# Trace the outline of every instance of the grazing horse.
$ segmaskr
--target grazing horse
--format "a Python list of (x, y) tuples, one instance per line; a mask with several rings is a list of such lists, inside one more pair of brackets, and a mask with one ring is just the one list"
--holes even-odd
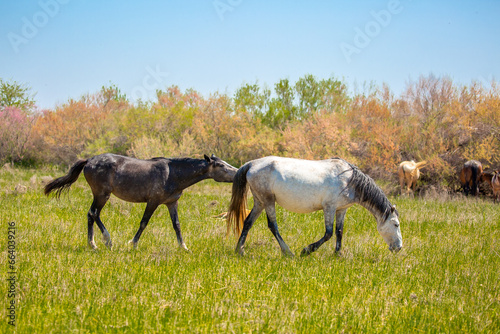
[[(401, 194), (405, 193), (409, 195), (415, 191), (416, 183), (420, 176), (420, 171), (419, 169), (424, 167), (427, 162), (423, 161), (416, 163), (412, 160), (413, 161), (403, 161), (398, 167), (398, 173), (401, 190)], [(406, 191), (404, 188), (406, 182)]]
[[(229, 208), (227, 226), (228, 232), (232, 229), (239, 238), (236, 248), (237, 253), (244, 255), (244, 244), (248, 233), (255, 221), (264, 209), (267, 215), (268, 227), (278, 242), (283, 254), (287, 256), (294, 256), (278, 232), (275, 207), (275, 202), (287, 210), (299, 213), (308, 213), (320, 210), (324, 212), (326, 232), (320, 240), (305, 247), (302, 251), (301, 256), (308, 255), (316, 250), (333, 235), (333, 224), (336, 219), (336, 252), (340, 252), (343, 230), (344, 218), (348, 208), (356, 203), (361, 205), (371, 212), (376, 218), (378, 231), (392, 251), (399, 251), (402, 246), (402, 239), (399, 225), (398, 213), (381, 190), (370, 177), (361, 172), (358, 168), (342, 159), (336, 158), (318, 161), (276, 157), (271, 156), (251, 161), (242, 166), (236, 174), (233, 182), (231, 203)], [(246, 209), (247, 183), (254, 197), (254, 205), (250, 213), (245, 219)]]
[(112, 245), (110, 236), (100, 218), (100, 213), (111, 194), (125, 201), (137, 203), (147, 203), (138, 231), (130, 242), (136, 248), (140, 237), (157, 207), (164, 203), (168, 208), (179, 246), (184, 249), (188, 250), (182, 238), (177, 210), (178, 201), (182, 194), (183, 190), (196, 183), (205, 179), (211, 178), (218, 182), (232, 182), (237, 169), (215, 156), (209, 157), (205, 155), (203, 159), (177, 158), (155, 158), (147, 160), (142, 160), (108, 153), (92, 157), (86, 160), (79, 160), (70, 169), (67, 175), (58, 178), (46, 185), (44, 191), (46, 196), (55, 190), (58, 197), (75, 182), (82, 171), (93, 193), (93, 201), (87, 215), (88, 221), (88, 245), (95, 250), (97, 247), (94, 241), (94, 222), (96, 222), (103, 235), (104, 243), (110, 249)]
[(480, 179), (482, 182), (487, 181), (490, 185), (492, 189), (493, 193), (494, 202), (499, 201), (500, 203), (500, 169), (492, 173), (488, 172), (483, 172), (481, 175)]
[(478, 187), (480, 178), (483, 170), (482, 165), (479, 161), (473, 160), (465, 162), (463, 167), (460, 173), (460, 182), (464, 192), (466, 196), (470, 193), (475, 196), (479, 191)]

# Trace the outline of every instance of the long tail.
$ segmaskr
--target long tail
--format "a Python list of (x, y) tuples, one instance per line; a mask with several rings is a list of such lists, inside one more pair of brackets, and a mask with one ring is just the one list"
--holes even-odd
[(238, 170), (235, 176), (233, 181), (231, 202), (228, 210), (227, 219), (227, 234), (229, 235), (232, 229), (233, 235), (239, 236), (242, 230), (244, 221), (248, 213), (247, 208), (247, 181), (246, 176), (250, 166), (249, 162)]
[(56, 190), (56, 197), (60, 197), (61, 193), (66, 190), (69, 190), (70, 186), (77, 180), (88, 160), (79, 160), (71, 167), (67, 175), (58, 178), (52, 181), (44, 187), (44, 195), (49, 195), (52, 191)]
[(417, 168), (421, 168), (425, 167), (425, 166), (427, 163), (427, 161), (422, 161), (415, 164), (416, 169)]
[(477, 195), (478, 183), (478, 171), (479, 173), (478, 167), (474, 165), (471, 169), (472, 175), (471, 179), (472, 183), (472, 191), (473, 195)]

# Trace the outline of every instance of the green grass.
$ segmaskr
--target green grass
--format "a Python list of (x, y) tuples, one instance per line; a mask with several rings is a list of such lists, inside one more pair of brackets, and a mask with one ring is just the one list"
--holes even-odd
[[(64, 332), (92, 333), (99, 332), (209, 332), (322, 333), (329, 332), (376, 333), (500, 332), (500, 206), (484, 199), (391, 199), (400, 211), (404, 248), (398, 255), (391, 254), (376, 229), (374, 218), (362, 206), (351, 207), (346, 217), (342, 254), (335, 256), (333, 239), (309, 257), (284, 258), (263, 217), (258, 220), (251, 231), (246, 246), (246, 256), (242, 258), (234, 254), (235, 238), (225, 238), (225, 222), (212, 217), (226, 210), (230, 196), (230, 185), (204, 181), (187, 190), (180, 201), (179, 212), (184, 239), (192, 254), (179, 250), (167, 210), (163, 206), (157, 210), (140, 240), (138, 249), (132, 250), (127, 243), (135, 233), (145, 205), (127, 203), (114, 198), (104, 208), (102, 218), (113, 239), (113, 251), (107, 250), (101, 240), (101, 233), (96, 229), (97, 251), (91, 251), (86, 244), (86, 214), (91, 202), (90, 191), (82, 176), (60, 200), (43, 196), (39, 182), (29, 182), (33, 174), (45, 175), (35, 170), (0, 171), (1, 267), (7, 278), (7, 223), (15, 220), (17, 245), (16, 330), (20, 333)], [(297, 215), (278, 209), (278, 223), (282, 236), (296, 255), (306, 245), (320, 238), (324, 232), (323, 213)], [(0, 322), (0, 333), (9, 330), (6, 308), (11, 299), (4, 292), (0, 299), (3, 316)], [(29, 186), (26, 194), (17, 194), (13, 191), (17, 183)], [(57, 176), (63, 173), (52, 170), (44, 173)], [(5, 278), (2, 287), (7, 291)]]

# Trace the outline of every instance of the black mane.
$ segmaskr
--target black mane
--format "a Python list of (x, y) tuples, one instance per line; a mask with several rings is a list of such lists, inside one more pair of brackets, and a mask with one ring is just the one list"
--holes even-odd
[(167, 157), (155, 157), (147, 160), (152, 161), (159, 161), (164, 160), (170, 163), (177, 164), (200, 165), (198, 164), (202, 163), (205, 163), (206, 159), (198, 159), (186, 157), (173, 157), (175, 158)]
[(346, 162), (351, 168), (353, 173), (351, 179), (349, 180), (348, 187), (354, 187), (355, 193), (355, 199), (361, 203), (375, 209), (382, 214), (383, 220), (386, 220), (390, 213), (392, 206), (388, 199), (372, 178), (364, 173), (356, 166), (346, 161)]
[(203, 173), (206, 171), (208, 164), (206, 160), (205, 159), (183, 158), (167, 158), (169, 167), (172, 169), (173, 168), (185, 169), (194, 170), (199, 170), (199, 173)]

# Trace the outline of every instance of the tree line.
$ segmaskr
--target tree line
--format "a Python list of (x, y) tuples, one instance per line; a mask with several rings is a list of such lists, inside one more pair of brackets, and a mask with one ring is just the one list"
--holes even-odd
[(212, 153), (237, 166), (256, 158), (268, 155), (274, 155), (313, 159), (322, 159), (337, 156), (351, 161), (374, 178), (394, 183), (397, 164), (404, 160), (428, 160), (427, 166), (423, 171), (422, 182), (452, 190), (458, 188), (457, 173), (464, 162), (473, 159), (480, 160), (485, 168), (500, 169), (500, 90), (495, 81), (487, 86), (475, 81), (468, 85), (457, 85), (448, 77), (423, 76), (409, 83), (399, 96), (395, 96), (387, 85), (372, 86), (361, 93), (350, 93), (346, 84), (335, 78), (319, 79), (311, 75), (305, 75), (294, 83), (287, 79), (280, 80), (271, 88), (254, 83), (245, 83), (231, 96), (215, 92), (206, 98), (193, 89), (182, 90), (175, 86), (156, 91), (156, 100), (131, 103), (118, 87), (111, 85), (102, 87), (100, 91), (73, 99), (47, 110), (37, 109), (35, 97), (28, 85), (0, 79), (0, 163), (12, 163), (33, 166), (48, 164), (71, 164), (78, 158), (109, 152), (144, 158), (159, 156), (199, 156)]

